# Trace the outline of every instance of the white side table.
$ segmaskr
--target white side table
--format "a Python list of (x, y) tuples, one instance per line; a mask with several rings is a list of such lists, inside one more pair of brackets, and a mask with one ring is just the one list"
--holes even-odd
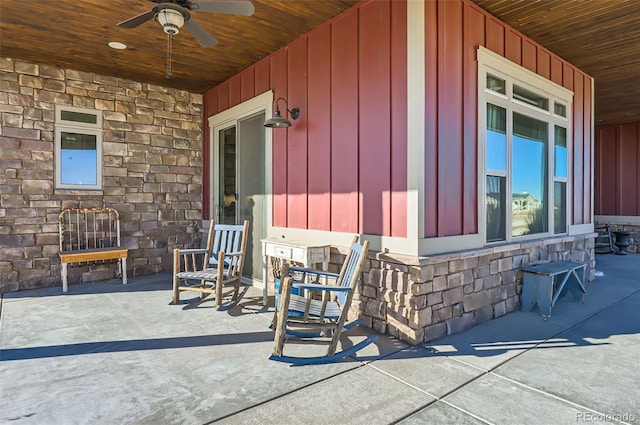
[(314, 244), (303, 241), (288, 240), (275, 238), (262, 239), (263, 271), (263, 305), (267, 307), (268, 289), (268, 262), (270, 257), (278, 258), (289, 262), (300, 263), (307, 268), (311, 268), (313, 265), (322, 264), (322, 271), (328, 270), (329, 259), (330, 255), (330, 246)]

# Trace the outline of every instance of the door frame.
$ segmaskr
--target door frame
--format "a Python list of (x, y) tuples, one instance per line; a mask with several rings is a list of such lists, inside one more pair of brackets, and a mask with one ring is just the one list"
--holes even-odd
[[(208, 118), (209, 128), (209, 142), (210, 162), (208, 166), (210, 171), (209, 176), (209, 185), (210, 189), (207, 195), (216, 202), (211, 202), (209, 206), (209, 217), (215, 220), (215, 206), (219, 200), (213, 198), (218, 192), (219, 179), (218, 174), (214, 172), (217, 165), (219, 153), (216, 148), (219, 142), (219, 134), (220, 130), (233, 126), (240, 120), (260, 112), (264, 112), (266, 117), (272, 116), (273, 106), (273, 91), (270, 90)], [(265, 166), (264, 170), (265, 188), (265, 231), (267, 234), (272, 222), (272, 153), (272, 131), (265, 131)], [(256, 279), (252, 279), (253, 285), (261, 287), (263, 281)]]

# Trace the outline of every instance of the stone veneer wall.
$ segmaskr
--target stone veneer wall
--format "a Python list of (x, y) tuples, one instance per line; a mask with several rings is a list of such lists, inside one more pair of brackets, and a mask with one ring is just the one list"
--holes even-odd
[[(0, 290), (4, 292), (60, 284), (57, 217), (62, 209), (68, 207), (114, 207), (121, 213), (122, 245), (129, 248), (128, 270), (132, 277), (171, 270), (173, 248), (200, 246), (201, 235), (198, 231), (202, 218), (202, 95), (133, 81), (8, 59), (0, 58), (0, 248)], [(56, 104), (92, 108), (103, 111), (103, 191), (58, 190), (54, 189), (54, 108)], [(115, 265), (93, 265), (69, 269), (69, 283), (114, 278)]]
[[(615, 243), (616, 238), (613, 232), (618, 231), (628, 231), (632, 233), (629, 239), (630, 244), (625, 251), (629, 253), (640, 253), (640, 224), (636, 223), (627, 223), (616, 221), (615, 223), (604, 220), (596, 220), (595, 225), (601, 225), (605, 224), (609, 225), (612, 233), (612, 241)], [(618, 248), (614, 246), (614, 250), (618, 251)]]
[[(562, 260), (585, 262), (587, 266), (587, 280), (593, 280), (595, 271), (594, 234), (560, 237), (491, 247), (477, 250), (422, 257), (412, 257), (381, 253), (370, 253), (363, 275), (361, 287), (353, 302), (351, 315), (363, 318), (366, 325), (379, 332), (388, 333), (413, 344), (437, 339), (463, 330), (482, 322), (502, 316), (519, 308), (519, 297), (522, 287), (522, 275), (520, 268), (524, 265), (536, 262)], [(344, 258), (345, 251), (338, 249), (332, 249), (332, 263)]]

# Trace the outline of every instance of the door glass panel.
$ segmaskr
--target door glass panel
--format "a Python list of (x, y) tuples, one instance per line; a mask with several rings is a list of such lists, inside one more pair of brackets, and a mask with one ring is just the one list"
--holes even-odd
[(245, 220), (250, 220), (250, 228), (243, 274), (257, 280), (262, 280), (262, 263), (261, 240), (266, 237), (265, 186), (265, 134), (264, 128), (265, 114), (261, 113), (238, 121), (237, 146), (238, 169), (237, 182), (238, 224)]
[(547, 156), (548, 124), (543, 122), (514, 112), (513, 117), (512, 168), (512, 236), (518, 236), (528, 234), (543, 233), (548, 231), (547, 200)]
[(219, 163), (218, 167), (219, 187), (218, 212), (217, 222), (223, 224), (236, 224), (236, 198), (237, 194), (236, 185), (236, 127), (230, 127), (219, 132)]

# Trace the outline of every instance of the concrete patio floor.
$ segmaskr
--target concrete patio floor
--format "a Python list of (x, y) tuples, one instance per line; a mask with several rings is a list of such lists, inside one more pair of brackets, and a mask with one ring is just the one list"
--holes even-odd
[[(217, 311), (209, 300), (171, 305), (171, 278), (168, 274), (131, 278), (125, 287), (118, 280), (73, 286), (63, 295), (60, 287), (3, 294), (0, 321), (0, 423), (23, 424), (204, 424), (214, 422), (233, 424), (507, 424), (640, 423), (640, 255), (598, 255), (597, 270), (605, 274), (588, 284), (584, 304), (574, 302), (570, 297), (559, 299), (547, 321), (535, 311), (515, 312), (438, 341), (412, 346), (385, 335), (355, 356), (333, 364), (295, 367), (269, 360), (273, 335), (269, 328), (272, 312), (261, 307), (261, 290), (247, 287), (237, 304)], [(324, 347), (306, 344), (287, 344), (285, 354), (298, 356)], [(344, 335), (343, 345), (356, 343), (372, 331), (357, 328)]]

